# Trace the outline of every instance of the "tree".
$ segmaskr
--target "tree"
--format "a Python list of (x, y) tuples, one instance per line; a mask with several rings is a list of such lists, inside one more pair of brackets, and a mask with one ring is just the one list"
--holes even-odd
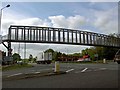
[(53, 59), (54, 61), (58, 60), (58, 52), (56, 50), (53, 54), (52, 60)]
[(118, 50), (119, 49), (115, 48), (104, 47), (103, 50), (103, 57), (109, 60), (113, 60), (113, 59), (115, 55)]
[(52, 49), (46, 49), (48, 50), (44, 51), (44, 53), (51, 52), (52, 54), (52, 60), (57, 60), (57, 52), (56, 52)]
[(33, 62), (36, 62), (37, 58), (37, 55), (34, 59), (33, 57)]
[(53, 49), (49, 49), (45, 51), (45, 53), (48, 52), (52, 52), (53, 54), (54, 50)]
[(101, 60), (105, 58), (108, 60), (113, 60), (114, 57), (116, 52), (117, 52), (118, 49), (117, 48), (107, 47), (100, 47), (96, 46), (98, 47), (94, 47), (94, 51), (97, 55), (98, 53), (98, 59)]
[(11, 56), (13, 57), (13, 61), (16, 61), (14, 62), (19, 61), (21, 60), (21, 56), (17, 53), (15, 53)]
[(80, 57), (82, 55), (79, 53), (74, 53), (72, 54), (68, 54), (68, 56), (75, 56)]
[(31, 53), (29, 56), (29, 61), (32, 61), (33, 59), (33, 57)]

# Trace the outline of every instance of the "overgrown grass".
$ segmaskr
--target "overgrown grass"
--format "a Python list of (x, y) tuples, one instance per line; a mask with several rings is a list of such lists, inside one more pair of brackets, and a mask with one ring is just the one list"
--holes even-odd
[(27, 68), (34, 67), (32, 65), (28, 64), (13, 64), (15, 65), (3, 66), (2, 67), (2, 71), (12, 70), (16, 69)]

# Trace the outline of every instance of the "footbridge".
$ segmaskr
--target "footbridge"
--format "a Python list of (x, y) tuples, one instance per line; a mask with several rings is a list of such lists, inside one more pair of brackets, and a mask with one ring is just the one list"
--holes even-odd
[[(65, 44), (82, 45), (94, 46), (111, 47), (120, 48), (120, 38), (118, 38), (107, 35), (106, 35), (92, 32), (76, 30), (60, 28), (45, 27), (31, 26), (21, 26), (11, 25), (8, 30), (8, 34), (7, 37), (3, 38), (5, 37), (2, 38), (2, 43), (8, 50), (8, 54), (10, 57), (11, 47), (11, 42), (17, 42), (34, 43), (50, 43), (61, 44)], [(9, 45), (5, 45), (5, 43), (3, 42), (7, 42), (8, 44)]]

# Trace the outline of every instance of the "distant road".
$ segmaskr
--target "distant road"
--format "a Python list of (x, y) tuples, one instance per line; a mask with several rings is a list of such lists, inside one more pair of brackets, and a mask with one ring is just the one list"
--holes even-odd
[[(36, 78), (22, 79), (21, 80), (5, 81), (3, 79), (3, 88), (118, 88), (118, 65), (117, 63), (101, 64), (78, 64), (60, 63), (61, 70), (67, 72), (67, 74), (58, 75), (52, 76), (48, 76)], [(44, 70), (49, 70), (54, 69), (54, 64), (46, 65), (39, 65), (35, 64), (35, 67), (24, 69), (22, 69), (18, 71), (17, 70), (11, 71), (3, 72), (3, 75), (11, 75), (17, 73), (23, 73), (36, 72)]]

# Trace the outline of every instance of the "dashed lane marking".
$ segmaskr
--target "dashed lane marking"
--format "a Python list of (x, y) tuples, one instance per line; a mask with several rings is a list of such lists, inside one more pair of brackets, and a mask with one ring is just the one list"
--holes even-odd
[(87, 72), (96, 71), (103, 71), (108, 69), (106, 68), (98, 68), (94, 69), (88, 68), (90, 69), (87, 68), (85, 68), (81, 71), (77, 71), (74, 73), (80, 73), (81, 72), (82, 73), (86, 71), (87, 69)]
[(66, 73), (73, 71), (75, 69), (69, 69), (71, 70), (67, 70)]
[(81, 71), (81, 72), (85, 72), (88, 68), (86, 68)]
[(35, 74), (39, 74), (41, 72), (35, 72)]

